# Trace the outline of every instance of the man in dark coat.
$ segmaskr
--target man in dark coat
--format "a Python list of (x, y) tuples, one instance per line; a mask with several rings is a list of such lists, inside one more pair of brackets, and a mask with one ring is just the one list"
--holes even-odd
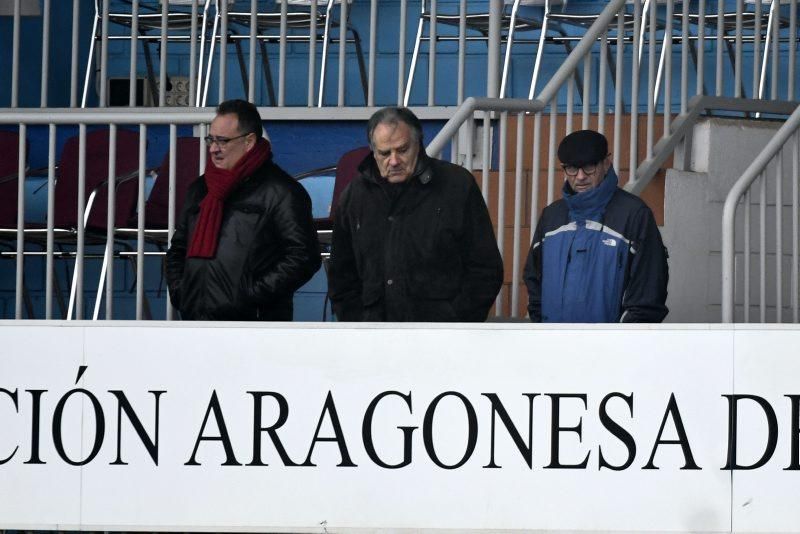
[(562, 198), (546, 207), (537, 225), (527, 262), (524, 275), (529, 295), (528, 311), (533, 322), (589, 323), (612, 322), (661, 322), (668, 312), (666, 305), (668, 274), (667, 255), (652, 212), (641, 199), (619, 188), (617, 176), (612, 166), (606, 138), (600, 132), (581, 130), (566, 136), (557, 150), (565, 175)]
[(503, 269), (488, 211), (473, 176), (461, 167), (429, 157), (423, 152), (421, 123), (410, 110), (403, 108), (384, 108), (373, 115), (368, 124), (368, 137), (372, 151), (359, 167), (360, 174), (343, 193), (335, 212), (329, 273), (329, 293), (337, 319), (344, 321), (484, 321), (502, 283)]
[(179, 310), (183, 319), (200, 320), (292, 320), (294, 292), (312, 277), (320, 265), (319, 247), (311, 213), (311, 201), (304, 188), (273, 162), (269, 142), (262, 137), (262, 122), (256, 106), (241, 100), (232, 100), (221, 103), (205, 140), (210, 150), (205, 173), (190, 187), (167, 253), (167, 280), (172, 304)]

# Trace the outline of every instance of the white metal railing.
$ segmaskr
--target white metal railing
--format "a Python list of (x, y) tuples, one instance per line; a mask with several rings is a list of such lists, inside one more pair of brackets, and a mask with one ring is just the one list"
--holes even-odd
[[(737, 3), (735, 34), (712, 40), (702, 33), (696, 37), (697, 49), (706, 50), (713, 43), (717, 61), (717, 97), (703, 97), (705, 69), (701, 54), (696, 54), (695, 69), (688, 69), (689, 41), (686, 29), (672, 39), (663, 37), (670, 34), (673, 17), (667, 17), (661, 27), (655, 9), (649, 9), (647, 19), (642, 16), (645, 6), (636, 0), (631, 7), (625, 0), (612, 0), (587, 30), (575, 48), (533, 101), (467, 99), (428, 147), (429, 154), (440, 154), (449, 144), (454, 161), (472, 169), (472, 135), (475, 120), (482, 124), (482, 189), (487, 202), (495, 202), (493, 188), (497, 188), (496, 205), (497, 239), (511, 277), (507, 282), (509, 295), (499, 294), (495, 314), (515, 317), (523, 314), (520, 297), (522, 256), (537, 221), (540, 206), (552, 202), (558, 192), (555, 151), (558, 138), (576, 127), (593, 128), (605, 134), (613, 147), (613, 163), (628, 191), (640, 194), (660, 169), (676, 156), (676, 166), (683, 167), (688, 157), (686, 140), (697, 117), (709, 110), (720, 109), (758, 116), (758, 112), (773, 113), (786, 106), (772, 106), (769, 101), (742, 100), (742, 54), (745, 38), (741, 25), (745, 15), (742, 2)], [(786, 25), (792, 33), (791, 46), (781, 52), (773, 29), (772, 65), (787, 56), (793, 57), (796, 40), (796, 2), (791, 2), (792, 15)], [(725, 98), (722, 83), (725, 71), (721, 53), (725, 46), (733, 51), (731, 64), (737, 88), (732, 98)], [(783, 70), (787, 75), (785, 89), (779, 90), (775, 71), (771, 76), (771, 100), (785, 95), (794, 96), (794, 67), (792, 63)], [(673, 93), (673, 45), (680, 46), (679, 106), (664, 105)], [(702, 11), (689, 14), (688, 3), (681, 6), (680, 20), (695, 20), (705, 29), (704, 18), (713, 16)], [(609, 47), (616, 47), (614, 78), (610, 83), (603, 74), (610, 63)], [(490, 153), (493, 125), (498, 129), (497, 162), (493, 168)], [(609, 89), (613, 90), (613, 126), (609, 125), (606, 111)], [(762, 69), (753, 68), (753, 88), (763, 83)], [(515, 146), (510, 146), (508, 131), (510, 119), (516, 126)], [(754, 15), (751, 41), (755, 46), (759, 17)], [(697, 95), (691, 100), (688, 88), (693, 78)], [(645, 86), (648, 96), (640, 107), (638, 99)], [(674, 13), (673, 1), (662, 7), (667, 14)], [(507, 191), (506, 177), (510, 180), (513, 173), (513, 193)], [(623, 103), (624, 87), (629, 89), (629, 104)], [(513, 213), (513, 225), (506, 224), (506, 212)], [(459, 139), (466, 139), (470, 146), (460, 149)], [(595, 73), (593, 57), (599, 58), (599, 72)], [(596, 113), (585, 103), (597, 102)], [(581, 96), (581, 105), (576, 105), (576, 89)], [(714, 20), (726, 22), (724, 12)], [(549, 131), (542, 133), (543, 123), (549, 123)], [(467, 134), (458, 135), (463, 125)]]
[[(791, 323), (800, 322), (799, 286), (800, 282), (800, 176), (800, 106), (792, 114), (734, 185), (725, 200), (722, 225), (722, 322), (783, 322), (784, 307), (791, 311)], [(788, 284), (783, 269), (787, 259), (790, 265)], [(768, 278), (774, 283), (773, 294), (768, 294), (767, 287)], [(736, 243), (737, 232), (743, 236), (741, 245)], [(752, 307), (756, 308), (757, 316), (751, 318)], [(757, 256), (757, 266), (752, 266), (753, 256)], [(737, 254), (742, 264), (737, 268), (736, 262)], [(736, 313), (737, 307), (741, 307), (741, 315)], [(758, 231), (757, 238), (753, 237), (754, 230)], [(738, 207), (742, 216), (737, 219)], [(737, 288), (741, 296), (737, 301)], [(769, 198), (768, 189), (773, 195)]]
[[(258, 58), (260, 54), (265, 81), (271, 90), (272, 78), (265, 45), (278, 45), (277, 100), (257, 103), (280, 107), (286, 105), (287, 89), (297, 83), (287, 77), (289, 61), (305, 61), (307, 73), (306, 106), (445, 105), (460, 104), (466, 96), (516, 97), (509, 83), (515, 29), (519, 25), (518, 4), (542, 4), (525, 29), (534, 31), (515, 55), (517, 64), (526, 66), (514, 78), (525, 79), (531, 71), (530, 98), (536, 94), (537, 85), (551, 73), (543, 71), (543, 57), (577, 44), (598, 16), (552, 0), (508, 0), (509, 8), (498, 0), (488, 1), (488, 13), (480, 14), (464, 0), (447, 2), (399, 0), (399, 5), (369, 0), (318, 0), (279, 2), (280, 10), (261, 0), (241, 1), (229, 9), (229, 1), (199, 0), (179, 9), (169, 2), (160, 3), (158, 11), (145, 11), (153, 0), (132, 0), (129, 14), (113, 13), (111, 0), (73, 1), (69, 84), (71, 107), (86, 105), (91, 79), (96, 78), (99, 107), (108, 106), (109, 44), (129, 39), (130, 46), (118, 50), (115, 66), (119, 67), (127, 56), (130, 98), (135, 97), (140, 44), (159, 43), (157, 83), (149, 54), (145, 54), (150, 88), (158, 105), (166, 104), (168, 77), (182, 73), (171, 58), (188, 58), (189, 103), (202, 107), (209, 103), (209, 89), (217, 82), (217, 101), (235, 95), (257, 101)], [(615, 90), (631, 100), (626, 107), (657, 108), (684, 111), (691, 94), (793, 100), (796, 94), (797, 0), (731, 0), (715, 3), (668, 0), (629, 0), (619, 6), (620, 20), (611, 23), (584, 67), (598, 71), (584, 78), (578, 93), (609, 85), (606, 75), (618, 65), (607, 63), (609, 48), (635, 50), (635, 59), (620, 80), (610, 80)], [(19, 106), (20, 63), (41, 63), (41, 107), (48, 107), (50, 66), (52, 0), (43, 0), (42, 57), (33, 57), (20, 47), (20, 2), (14, 2), (10, 107)], [(417, 28), (413, 58), (418, 57), (423, 40), (428, 42), (428, 74), (416, 81), (428, 84), (421, 102), (410, 99), (411, 79), (417, 62), (406, 65), (408, 31)], [(486, 40), (486, 70), (469, 69), (464, 52), (475, 40)], [(325, 78), (333, 51), (338, 59), (336, 98), (324, 101)], [(378, 54), (379, 27), (398, 26), (398, 41)], [(347, 78), (355, 76), (347, 57), (356, 57), (364, 87), (363, 101)], [(81, 9), (94, 3), (92, 33), (80, 30)], [(243, 85), (228, 77), (228, 60), (237, 59)], [(474, 16), (486, 15), (486, 37), (475, 34)], [(457, 33), (437, 30), (437, 22), (445, 13)], [(654, 121), (648, 113), (647, 146), (652, 146)], [(448, 56), (458, 56), (455, 69), (436, 59)], [(466, 88), (465, 80), (486, 79), (485, 86)], [(308, 43), (307, 54), (288, 47), (299, 42)], [(79, 52), (81, 43), (90, 42), (88, 61)], [(437, 42), (456, 42), (458, 51), (438, 47)], [(396, 82), (396, 99), (384, 87)], [(431, 27), (427, 38), (422, 35), (423, 20)], [(175, 42), (189, 44), (189, 51), (170, 45)], [(506, 45), (502, 63), (500, 57), (502, 42)], [(601, 103), (594, 101), (590, 107), (597, 110)], [(77, 81), (83, 77), (82, 95)], [(233, 7), (249, 5), (244, 12)], [(323, 61), (317, 65), (320, 47)], [(443, 89), (456, 88), (455, 95)]]

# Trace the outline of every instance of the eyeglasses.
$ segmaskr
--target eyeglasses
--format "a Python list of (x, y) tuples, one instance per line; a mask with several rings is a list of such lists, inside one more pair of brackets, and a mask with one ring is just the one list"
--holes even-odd
[(562, 165), (562, 168), (567, 176), (576, 176), (581, 169), (586, 175), (591, 175), (595, 173), (600, 165), (601, 162), (594, 162), (596, 163), (586, 164), (580, 167), (572, 165)]
[(225, 149), (228, 144), (232, 141), (246, 136), (250, 134), (248, 133), (231, 138), (218, 136), (207, 136), (204, 138), (206, 145), (210, 147), (215, 142), (220, 149)]

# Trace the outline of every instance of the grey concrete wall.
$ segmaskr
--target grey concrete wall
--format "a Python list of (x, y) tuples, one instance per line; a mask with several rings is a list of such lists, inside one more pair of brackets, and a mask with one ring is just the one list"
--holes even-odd
[[(669, 251), (670, 278), (668, 304), (670, 311), (666, 321), (675, 323), (716, 322), (721, 321), (721, 241), (722, 209), (726, 196), (732, 186), (782, 124), (778, 122), (713, 118), (702, 121), (695, 127), (689, 169), (685, 171), (668, 170), (665, 183), (665, 213), (662, 234)], [(789, 299), (792, 243), (791, 222), (792, 187), (791, 182), (791, 154), (784, 154), (782, 179), (783, 193), (781, 213), (783, 253), (781, 259), (783, 270), (779, 286), (776, 271), (776, 219), (775, 184), (776, 166), (772, 165), (767, 169), (768, 180), (765, 192), (766, 227), (765, 232), (764, 308), (767, 321), (775, 321), (777, 293), (782, 293), (783, 321), (792, 320)], [(756, 186), (750, 204), (750, 321), (759, 321), (761, 308), (760, 231), (760, 189)], [(737, 288), (737, 322), (744, 319), (743, 269), (744, 265), (744, 205), (737, 211), (736, 258)]]

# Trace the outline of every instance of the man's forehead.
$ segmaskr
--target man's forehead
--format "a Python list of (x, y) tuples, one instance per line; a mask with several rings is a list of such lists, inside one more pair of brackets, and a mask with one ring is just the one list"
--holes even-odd
[(217, 129), (229, 129), (238, 130), (238, 118), (236, 114), (219, 114), (212, 120), (211, 127)]

